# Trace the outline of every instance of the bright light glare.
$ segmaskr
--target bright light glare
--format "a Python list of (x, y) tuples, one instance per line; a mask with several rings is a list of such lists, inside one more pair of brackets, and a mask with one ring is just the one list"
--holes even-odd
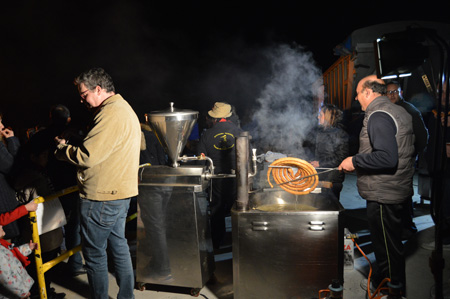
[(285, 202), (282, 198), (278, 198), (276, 199), (278, 204), (285, 204)]
[(397, 75), (388, 75), (390, 76), (385, 76), (380, 79), (384, 79), (382, 80), (390, 79), (394, 79), (398, 77)]
[(400, 74), (399, 76), (400, 78), (405, 77), (411, 76), (413, 74), (411, 73), (407, 73), (403, 74)]

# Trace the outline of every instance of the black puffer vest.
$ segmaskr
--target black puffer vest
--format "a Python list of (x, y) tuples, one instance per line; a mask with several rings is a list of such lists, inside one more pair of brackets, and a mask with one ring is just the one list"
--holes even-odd
[(381, 111), (386, 113), (392, 117), (396, 125), (397, 129), (396, 137), (399, 155), (398, 160), (398, 164), (395, 169), (383, 171), (376, 171), (364, 169), (357, 169), (358, 178), (357, 183), (359, 194), (366, 200), (376, 201), (381, 203), (394, 204), (402, 203), (406, 198), (413, 195), (413, 188), (412, 179), (414, 172), (414, 137), (411, 117), (407, 111), (400, 106), (391, 103), (387, 97), (382, 96), (377, 98), (370, 103), (366, 110), (362, 128), (360, 134), (360, 143), (359, 154), (371, 153), (372, 149), (367, 130), (368, 121), (372, 113)]

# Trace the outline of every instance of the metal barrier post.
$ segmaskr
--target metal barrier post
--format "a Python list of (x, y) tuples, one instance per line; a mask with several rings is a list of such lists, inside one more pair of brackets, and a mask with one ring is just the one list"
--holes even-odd
[[(29, 216), (32, 228), (32, 238), (33, 242), (38, 244), (35, 250), (35, 257), (37, 278), (39, 287), (40, 299), (47, 299), (47, 294), (44, 274), (55, 265), (66, 258), (62, 259), (61, 260), (61, 256), (57, 258), (46, 263), (43, 263), (42, 257), (41, 246), (38, 229), (37, 217), (35, 211), (29, 212)], [(45, 197), (38, 197), (33, 200), (37, 203), (42, 203), (76, 191), (78, 190), (78, 186), (74, 186), (62, 190), (44, 198)], [(81, 245), (71, 250), (70, 254), (64, 255), (67, 257), (75, 253), (81, 249)]]
[(32, 239), (34, 243), (37, 243), (37, 247), (35, 250), (35, 259), (37, 276), (39, 288), (40, 298), (42, 299), (46, 299), (47, 297), (45, 282), (44, 274), (45, 272), (42, 265), (43, 264), (42, 259), (40, 239), (39, 237), (37, 221), (36, 213), (35, 211), (31, 211), (30, 213), (29, 211), (29, 217), (31, 222), (32, 230)]
[[(67, 258), (80, 251), (81, 249), (81, 244), (71, 249), (69, 249), (63, 254), (62, 254), (56, 258), (45, 263), (43, 263), (41, 249), (36, 212), (33, 211), (29, 212), (29, 216), (32, 228), (32, 238), (33, 242), (39, 244), (35, 250), (35, 257), (37, 276), (38, 283), (39, 287), (40, 297), (42, 299), (47, 299), (47, 294), (46, 289), (45, 278), (44, 274), (53, 267)], [(46, 197), (38, 197), (33, 200), (37, 203), (41, 203), (55, 199), (59, 197), (79, 190), (77, 186), (73, 186), (62, 190)], [(137, 218), (137, 213), (135, 213), (129, 216), (128, 215), (126, 222), (128, 222), (136, 218)]]

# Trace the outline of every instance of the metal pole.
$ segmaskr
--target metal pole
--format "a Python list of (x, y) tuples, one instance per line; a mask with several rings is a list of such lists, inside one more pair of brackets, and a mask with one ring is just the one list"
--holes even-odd
[(249, 194), (248, 193), (248, 163), (249, 151), (248, 132), (243, 132), (236, 140), (236, 171), (237, 193), (236, 210), (241, 211), (247, 211), (248, 209)]

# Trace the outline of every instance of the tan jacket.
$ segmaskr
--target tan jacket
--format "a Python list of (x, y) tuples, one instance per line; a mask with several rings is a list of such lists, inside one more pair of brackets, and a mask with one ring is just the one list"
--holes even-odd
[(55, 155), (58, 159), (67, 161), (78, 166), (77, 179), (81, 197), (92, 200), (103, 201), (117, 200), (132, 197), (138, 195), (138, 174), (141, 134), (140, 124), (137, 116), (130, 105), (117, 93), (104, 101), (94, 118), (92, 127), (80, 147), (69, 145), (58, 145)]

